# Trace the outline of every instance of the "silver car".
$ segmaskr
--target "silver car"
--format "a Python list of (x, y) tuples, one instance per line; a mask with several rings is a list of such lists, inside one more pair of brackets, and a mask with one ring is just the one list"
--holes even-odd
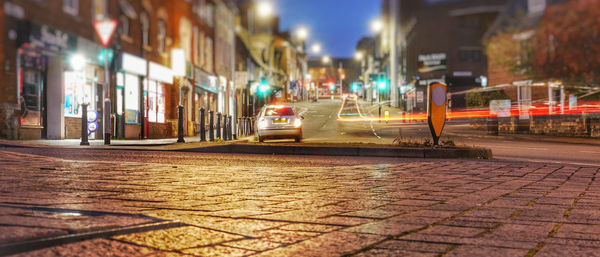
[(268, 105), (261, 110), (257, 117), (256, 128), (256, 137), (259, 142), (264, 142), (265, 139), (275, 139), (290, 138), (299, 143), (302, 139), (302, 123), (303, 117), (298, 115), (291, 106), (285, 105)]

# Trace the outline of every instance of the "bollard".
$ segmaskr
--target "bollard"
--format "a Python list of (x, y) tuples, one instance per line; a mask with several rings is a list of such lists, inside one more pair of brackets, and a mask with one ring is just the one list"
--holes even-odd
[(183, 113), (183, 106), (179, 105), (178, 108), (178, 138), (177, 143), (183, 143), (185, 142), (184, 138), (184, 134)]
[(80, 145), (85, 146), (89, 146), (88, 133), (88, 123), (87, 110), (88, 104), (84, 104), (86, 103), (82, 104), (82, 117), (81, 137), (81, 141)]
[(380, 103), (379, 106), (379, 117), (378, 115), (379, 119), (379, 123), (381, 123), (382, 109), (382, 107)]
[(227, 115), (223, 115), (222, 118), (222, 123), (221, 132), (222, 138), (223, 140), (227, 140), (227, 133), (226, 129), (227, 125)]
[(216, 126), (216, 138), (221, 139), (222, 139), (221, 134), (221, 119), (222, 115), (221, 113), (217, 113)]
[(243, 122), (243, 118), (239, 117), (241, 118), (238, 118), (237, 125), (237, 135), (242, 136), (243, 136), (243, 128), (242, 126)]
[(214, 111), (210, 110), (209, 113), (209, 141), (213, 142), (215, 140), (214, 135)]
[(237, 136), (239, 135), (239, 118), (237, 121), (232, 117), (233, 122), (232, 133), (232, 140), (237, 140)]
[(234, 139), (233, 126), (233, 119), (232, 115), (229, 115), (228, 120), (228, 138), (230, 141)]
[(206, 126), (205, 114), (205, 110), (202, 106), (202, 108), (200, 108), (200, 140), (201, 142), (205, 142), (206, 140), (206, 129), (205, 124)]

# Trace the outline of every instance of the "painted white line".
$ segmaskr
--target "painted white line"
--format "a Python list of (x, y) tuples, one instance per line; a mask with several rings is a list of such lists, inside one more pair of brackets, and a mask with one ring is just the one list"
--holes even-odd
[(600, 154), (600, 152), (596, 151), (579, 151), (582, 153), (587, 153), (596, 154)]

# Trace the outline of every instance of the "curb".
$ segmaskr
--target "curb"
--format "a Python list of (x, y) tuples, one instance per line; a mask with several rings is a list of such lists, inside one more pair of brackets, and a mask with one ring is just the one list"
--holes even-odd
[[(469, 138), (467, 137), (483, 139), (507, 140), (511, 140), (515, 141), (516, 140), (536, 142), (556, 143), (563, 144), (572, 144), (594, 146), (599, 146), (600, 142), (576, 142), (578, 141), (568, 142), (560, 140), (547, 139), (547, 138), (524, 135), (510, 135), (512, 134), (495, 136), (489, 135), (465, 134), (461, 134), (449, 132), (445, 132), (444, 135), (449, 136), (456, 137)], [(585, 138), (579, 138), (575, 137), (572, 139), (587, 139)]]
[(380, 157), (405, 158), (453, 158), (476, 159), (493, 159), (492, 150), (483, 148), (458, 149), (448, 148), (415, 148), (353, 147), (303, 146), (254, 145), (238, 144), (228, 144), (230, 145), (213, 146), (173, 150), (179, 152), (212, 153), (262, 154), (263, 155), (309, 155), (332, 156)]

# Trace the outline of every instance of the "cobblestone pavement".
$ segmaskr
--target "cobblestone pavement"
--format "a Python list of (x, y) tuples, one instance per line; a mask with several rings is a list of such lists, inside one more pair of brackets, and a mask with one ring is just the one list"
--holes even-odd
[(486, 161), (277, 156), (183, 154), (179, 153), (49, 149), (0, 149), (0, 255), (35, 256), (336, 256), (344, 255), (367, 256), (600, 256), (600, 187), (597, 167), (583, 167)]

